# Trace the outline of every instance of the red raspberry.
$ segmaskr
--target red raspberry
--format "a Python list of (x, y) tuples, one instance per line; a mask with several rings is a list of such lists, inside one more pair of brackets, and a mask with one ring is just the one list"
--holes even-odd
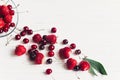
[(1, 17), (0, 19), (0, 28), (3, 28), (5, 24), (5, 23)]
[(6, 16), (7, 15), (9, 14), (9, 10), (7, 6), (3, 5), (1, 6), (1, 10), (0, 10), (2, 15)]
[(22, 45), (18, 45), (15, 50), (15, 54), (18, 56), (20, 56), (26, 53), (26, 48)]
[(33, 39), (33, 42), (38, 43), (42, 40), (42, 38), (40, 34), (35, 34), (32, 39)]
[(5, 22), (8, 23), (12, 22), (12, 16), (8, 14), (8, 15), (5, 16), (4, 19)]
[(82, 71), (86, 71), (86, 70), (90, 69), (90, 65), (88, 61), (83, 60), (84, 61), (81, 61), (79, 65), (80, 67), (81, 72)]
[(44, 56), (42, 53), (37, 53), (35, 60), (35, 64), (42, 64), (42, 63)]
[(59, 50), (59, 55), (61, 59), (66, 59), (70, 57), (71, 49), (72, 48), (66, 47), (63, 48)]
[(76, 65), (77, 65), (77, 61), (75, 59), (71, 58), (69, 58), (66, 63), (67, 67), (68, 68), (66, 69), (73, 70)]
[(47, 35), (46, 38), (47, 42), (51, 44), (55, 44), (57, 40), (57, 39), (56, 35)]

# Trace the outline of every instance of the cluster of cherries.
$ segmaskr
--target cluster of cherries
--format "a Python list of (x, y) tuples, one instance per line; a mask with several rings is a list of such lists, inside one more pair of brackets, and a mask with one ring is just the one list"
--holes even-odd
[[(45, 57), (43, 53), (41, 53), (41, 50), (44, 50), (46, 45), (48, 45), (47, 47), (48, 51), (47, 53), (48, 57), (53, 57), (55, 55), (54, 51), (55, 47), (54, 43), (55, 45), (57, 41), (57, 38), (55, 34), (57, 30), (54, 26), (52, 29), (51, 27), (51, 33), (53, 34), (45, 35), (41, 36), (39, 33), (35, 34), (32, 36), (32, 40), (33, 44), (31, 45), (30, 49), (26, 50), (26, 49), (24, 45), (17, 45), (17, 47), (15, 49), (15, 55), (20, 56), (26, 53), (28, 53), (28, 54), (30, 61), (31, 61), (36, 64), (42, 64), (44, 57)], [(89, 69), (90, 67), (90, 66), (89, 62), (88, 62), (84, 60), (83, 60), (78, 64), (76, 60), (77, 59), (70, 58), (70, 55), (73, 51), (74, 50), (74, 53), (77, 55), (81, 54), (81, 50), (79, 49), (75, 49), (76, 48), (76, 44), (75, 43), (71, 43), (70, 46), (67, 46), (63, 48), (59, 49), (58, 53), (60, 58), (60, 59), (65, 60), (67, 60), (65, 64), (66, 64), (67, 69), (70, 70), (79, 71), (77, 70), (85, 71)], [(15, 40), (20, 40), (22, 36), (28, 35), (32, 35), (33, 33), (34, 32), (30, 29), (28, 28), (30, 27), (25, 26), (21, 32), (19, 34), (15, 35)], [(48, 58), (46, 61), (46, 64), (51, 64), (53, 62), (52, 58)], [(47, 68), (49, 69), (46, 69), (45, 73), (47, 74), (51, 74), (52, 73), (52, 69), (51, 68)], [(65, 38), (62, 42), (63, 46), (64, 45), (68, 44), (68, 40), (66, 39)], [(23, 41), (23, 43), (27, 44), (28, 42), (29, 44), (29, 40), (28, 38), (24, 38)]]
[(7, 32), (9, 31), (10, 27), (14, 27), (15, 25), (14, 21), (13, 23), (12, 21), (13, 17), (15, 13), (15, 12), (12, 7), (12, 5), (0, 5), (0, 33)]

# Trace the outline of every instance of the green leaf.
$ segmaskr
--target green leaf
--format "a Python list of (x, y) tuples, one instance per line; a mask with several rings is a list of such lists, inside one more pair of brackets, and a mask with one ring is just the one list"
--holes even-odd
[(90, 69), (91, 73), (95, 74), (93, 73), (95, 73), (93, 69), (93, 68), (97, 71), (103, 75), (107, 75), (107, 73), (105, 69), (101, 63), (97, 61), (90, 59), (86, 58), (83, 60), (86, 60), (90, 63), (91, 67), (91, 71)]
[(94, 71), (92, 67), (90, 66), (89, 72), (93, 75), (97, 76), (97, 75)]

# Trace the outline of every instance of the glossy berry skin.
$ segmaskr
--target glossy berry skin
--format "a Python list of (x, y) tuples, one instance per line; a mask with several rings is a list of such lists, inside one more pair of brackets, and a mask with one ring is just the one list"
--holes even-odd
[(80, 49), (76, 49), (78, 50), (75, 50), (75, 54), (77, 55), (81, 54), (81, 50)]
[(12, 9), (12, 5), (7, 5), (7, 7), (10, 11)]
[(11, 23), (12, 21), (12, 15), (8, 15), (10, 14), (6, 15), (4, 18), (4, 21), (7, 23)]
[(21, 38), (22, 37), (18, 34), (16, 35), (15, 36), (15, 40), (20, 40)]
[(54, 33), (56, 33), (57, 30), (54, 26), (52, 29), (51, 27), (51, 32)]
[(15, 11), (14, 13), (14, 10), (10, 10), (9, 13), (10, 15), (14, 15)]
[(7, 6), (6, 5), (2, 5), (0, 10), (1, 10), (2, 15), (6, 16), (7, 15), (9, 14), (9, 10)]
[(4, 27), (3, 30), (4, 32), (8, 32), (9, 27), (8, 29), (8, 27)]
[(48, 76), (49, 75), (52, 73), (52, 69), (48, 68), (48, 70), (47, 68), (45, 72)]
[(55, 44), (57, 40), (57, 39), (56, 35), (47, 35), (46, 38), (47, 42), (51, 44)]
[(79, 67), (80, 65), (80, 70), (83, 71), (89, 70), (90, 69), (90, 65), (88, 61), (83, 60), (83, 61), (80, 62)]
[(66, 59), (70, 57), (71, 49), (72, 48), (67, 47), (65, 47), (59, 50), (59, 57), (62, 59)]
[(24, 26), (23, 29), (24, 31), (28, 31), (29, 29), (29, 27), (28, 26)]
[(53, 51), (49, 51), (48, 53), (48, 57), (53, 57), (54, 56), (54, 52)]
[(26, 53), (26, 48), (22, 45), (18, 45), (15, 50), (15, 55), (20, 56)]
[(35, 60), (35, 64), (42, 64), (42, 63), (44, 56), (42, 53), (37, 53), (36, 56)]
[(37, 45), (33, 44), (32, 46), (31, 44), (31, 49), (37, 49)]
[(0, 20), (0, 29), (4, 27), (5, 23), (1, 17)]
[(66, 39), (65, 38), (62, 42), (62, 44), (68, 44), (68, 40)]
[(27, 29), (27, 33), (28, 35), (32, 35), (33, 34), (33, 30), (29, 29), (28, 31)]
[(80, 70), (80, 66), (78, 65), (76, 65), (73, 70), (75, 71), (79, 71)]
[(47, 44), (47, 41), (43, 39), (40, 41), (40, 44), (45, 45)]
[(75, 49), (76, 48), (76, 44), (72, 43), (71, 45), (70, 43), (70, 47), (71, 49)]
[(44, 45), (40, 45), (39, 48), (39, 50), (44, 50), (45, 48), (45, 46)]
[(34, 61), (36, 57), (36, 54), (33, 50), (29, 55), (30, 60), (33, 61)]
[(71, 58), (69, 58), (66, 63), (67, 69), (69, 70), (73, 70), (76, 65), (77, 65), (77, 61), (75, 59)]
[(50, 58), (46, 60), (47, 65), (48, 64), (52, 64), (52, 59)]
[(52, 50), (51, 51), (55, 49), (55, 46), (53, 45), (49, 45), (48, 50)]
[(21, 31), (20, 34), (21, 36), (25, 36), (26, 34), (26, 32), (25, 31)]
[(32, 38), (33, 42), (38, 43), (42, 40), (42, 38), (40, 34), (35, 34)]
[(3, 33), (3, 31), (4, 30), (0, 29), (0, 33)]
[(25, 44), (29, 43), (29, 39), (28, 38), (24, 38), (23, 41)]
[(13, 21), (11, 24), (10, 22), (10, 27), (15, 27), (15, 23)]

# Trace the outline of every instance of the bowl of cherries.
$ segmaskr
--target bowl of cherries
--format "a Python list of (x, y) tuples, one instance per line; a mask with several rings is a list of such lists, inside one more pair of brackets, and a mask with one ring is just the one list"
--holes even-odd
[(0, 4), (0, 38), (3, 37), (4, 37), (10, 34), (15, 30), (18, 23), (18, 16), (17, 5), (11, 0), (7, 0), (9, 1), (4, 1), (4, 3)]

